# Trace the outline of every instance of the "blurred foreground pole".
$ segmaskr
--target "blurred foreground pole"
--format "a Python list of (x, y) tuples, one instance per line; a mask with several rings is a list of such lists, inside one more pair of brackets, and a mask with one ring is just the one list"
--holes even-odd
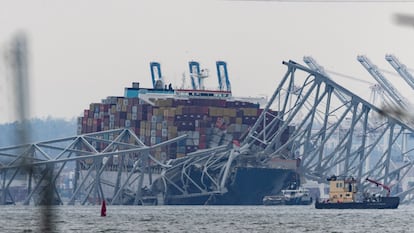
[[(14, 113), (17, 123), (17, 136), (14, 144), (18, 145), (30, 143), (29, 113), (30, 111), (30, 91), (28, 65), (28, 49), (27, 36), (23, 33), (19, 33), (14, 36), (12, 40), (8, 58), (9, 67), (11, 68), (13, 92), (14, 96)], [(54, 216), (52, 209), (53, 193), (52, 175), (53, 177), (53, 165), (43, 171), (47, 173), (45, 177), (46, 183), (46, 187), (44, 192), (42, 192), (42, 197), (39, 198), (41, 207), (41, 213), (40, 232), (56, 232), (52, 223)], [(21, 160), (22, 170), (20, 170), (28, 176), (28, 194), (32, 191), (31, 183), (33, 174), (32, 159), (30, 153), (29, 153)]]
[(17, 136), (15, 144), (24, 144), (29, 143), (29, 131), (28, 127), (29, 103), (30, 100), (29, 95), (29, 88), (28, 65), (28, 57), (27, 38), (24, 33), (18, 33), (13, 39), (11, 43), (11, 47), (10, 52), (8, 58), (8, 62), (11, 69), (12, 75), (12, 80), (14, 99), (14, 115), (19, 126), (17, 129)]

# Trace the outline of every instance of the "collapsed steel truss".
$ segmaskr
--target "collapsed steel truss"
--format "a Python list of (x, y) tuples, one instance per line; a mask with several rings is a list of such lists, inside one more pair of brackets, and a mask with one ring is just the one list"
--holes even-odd
[[(151, 166), (167, 166), (151, 156), (151, 151), (158, 147), (166, 146), (186, 137), (185, 135), (151, 146), (146, 146), (130, 129), (119, 129), (87, 134), (79, 136), (5, 148), (0, 148), (1, 162), (0, 166), (1, 178), (1, 198), (0, 203), (5, 204), (15, 203), (14, 197), (10, 193), (10, 188), (13, 182), (24, 182), (27, 187), (24, 204), (29, 204), (32, 199), (37, 204), (48, 202), (54, 204), (64, 204), (56, 186), (56, 181), (64, 168), (69, 168), (75, 171), (73, 192), (67, 203), (73, 204), (77, 201), (84, 205), (88, 200), (99, 201), (105, 198), (111, 200), (112, 204), (118, 204), (132, 177), (141, 185), (145, 175), (151, 179)], [(107, 166), (107, 161), (117, 156), (120, 161), (115, 171), (117, 175), (115, 183), (107, 182), (102, 175)], [(104, 185), (111, 186), (113, 192), (111, 196), (105, 196), (103, 189)], [(140, 202), (142, 198), (141, 189), (136, 189), (135, 203)], [(127, 178), (122, 180), (122, 174), (126, 174)]]
[[(183, 158), (167, 161), (159, 161), (151, 155), (151, 151), (158, 147), (167, 146), (185, 137), (185, 135), (153, 146), (147, 146), (131, 131), (127, 129), (112, 130), (26, 145), (0, 148), (1, 195), (0, 204), (16, 203), (10, 192), (12, 184), (23, 179), (27, 188), (23, 203), (28, 205), (32, 199), (36, 204), (52, 200), (57, 204), (64, 203), (56, 183), (63, 169), (70, 168), (75, 171), (74, 186), (68, 204), (84, 204), (105, 198), (113, 204), (144, 204), (146, 195), (143, 188), (148, 185), (155, 186), (162, 196), (156, 200), (163, 200), (166, 196), (185, 197), (226, 193), (225, 184), (235, 159), (239, 157), (255, 157), (265, 161), (274, 157), (301, 159), (300, 173), (307, 179), (325, 183), (325, 178), (334, 174), (352, 176), (360, 180), (370, 177), (387, 184), (392, 184), (393, 192), (407, 202), (411, 200), (413, 187), (403, 190), (399, 188), (414, 164), (410, 158), (414, 146), (408, 143), (407, 135), (414, 132), (405, 118), (398, 114), (375, 107), (323, 75), (294, 62), (283, 62), (287, 67), (287, 72), (256, 122), (239, 146), (232, 144), (192, 153)], [(111, 169), (116, 179), (110, 180), (104, 175), (108, 168), (107, 161), (116, 157), (119, 165)], [(192, 173), (195, 167), (201, 172), (196, 177)]]
[(272, 153), (276, 155), (285, 148), (292, 148), (295, 154), (301, 158), (303, 175), (308, 179), (323, 182), (325, 178), (333, 174), (347, 176), (353, 176), (361, 180), (372, 177), (386, 184), (391, 184), (396, 194), (407, 201), (411, 197), (410, 193), (412, 189), (402, 191), (398, 188), (414, 164), (410, 158), (410, 154), (414, 147), (407, 142), (408, 134), (413, 133), (413, 128), (407, 125), (411, 119), (407, 119), (405, 114), (395, 110), (381, 109), (372, 105), (325, 76), (292, 61), (283, 63), (288, 66), (288, 71), (274, 94), (273, 98), (278, 100), (274, 105), (279, 111), (278, 117), (282, 120), (283, 124), (282, 128), (294, 124), (296, 128), (285, 145), (277, 145)]

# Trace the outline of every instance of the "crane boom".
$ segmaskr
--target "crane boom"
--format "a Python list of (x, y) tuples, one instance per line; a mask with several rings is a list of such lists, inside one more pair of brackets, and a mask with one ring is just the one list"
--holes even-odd
[(366, 56), (360, 55), (361, 56), (357, 56), (357, 59), (371, 75), (378, 82), (388, 95), (394, 103), (395, 104), (403, 108), (407, 108), (407, 102), (397, 90), (384, 76), (377, 68)]
[(403, 64), (393, 55), (386, 55), (385, 58), (391, 65), (399, 74), (400, 76), (404, 78), (404, 79), (414, 91), (414, 77), (408, 72), (407, 67)]
[(388, 186), (378, 182), (378, 181), (373, 180), (368, 178), (366, 178), (366, 180), (377, 185), (377, 186), (381, 186), (382, 187), (386, 190), (387, 190), (387, 197), (391, 196), (390, 195), (390, 187), (388, 187)]

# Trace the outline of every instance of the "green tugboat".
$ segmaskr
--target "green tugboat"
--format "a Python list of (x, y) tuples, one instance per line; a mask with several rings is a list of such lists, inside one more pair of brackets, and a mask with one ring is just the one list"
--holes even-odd
[[(336, 176), (331, 176), (333, 177), (328, 178), (329, 184), (329, 199), (323, 200), (316, 200), (315, 205), (316, 209), (393, 209), (397, 209), (400, 201), (399, 197), (390, 197), (390, 189), (389, 187), (374, 180), (367, 178), (366, 181), (373, 183), (387, 190), (387, 196), (382, 196), (370, 195), (366, 193), (362, 194), (364, 195), (358, 195), (357, 185), (357, 181), (351, 177), (342, 179)], [(361, 196), (360, 200), (357, 199)]]

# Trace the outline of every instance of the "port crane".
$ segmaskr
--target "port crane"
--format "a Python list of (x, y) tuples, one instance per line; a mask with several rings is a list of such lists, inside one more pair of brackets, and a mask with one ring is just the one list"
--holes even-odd
[(391, 65), (400, 75), (413, 90), (414, 90), (414, 78), (411, 73), (407, 70), (407, 67), (398, 60), (395, 56), (391, 54), (387, 54), (385, 57), (385, 58)]
[(403, 109), (407, 109), (409, 107), (407, 101), (398, 91), (385, 77), (378, 69), (367, 57), (363, 55), (358, 55), (357, 59), (371, 75), (381, 86), (384, 91), (388, 94), (389, 99), (389, 103), (393, 105), (397, 106)]

